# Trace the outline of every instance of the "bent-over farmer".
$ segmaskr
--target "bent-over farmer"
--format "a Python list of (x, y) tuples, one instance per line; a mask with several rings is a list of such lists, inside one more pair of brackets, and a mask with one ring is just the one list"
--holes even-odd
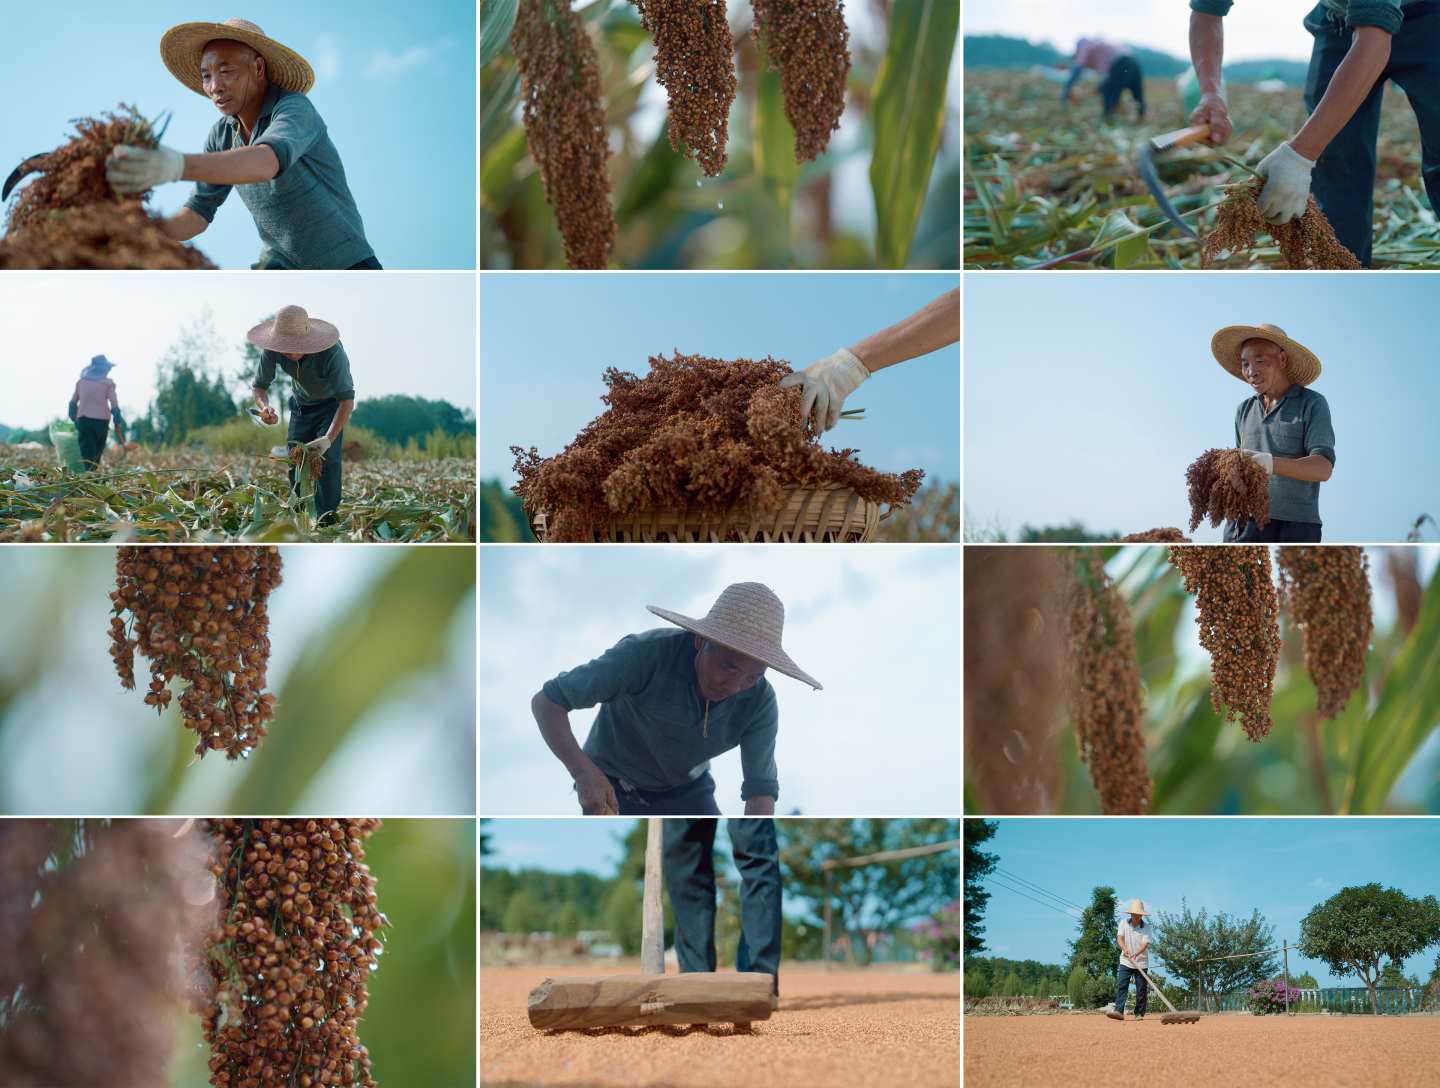
[[(252, 397), (265, 422), (273, 425), (279, 419), (267, 396), (278, 367), (292, 379), (292, 392), (289, 402), (291, 416), (287, 431), (287, 446), (303, 445), (323, 455), (322, 473), (314, 482), (317, 525), (332, 525), (341, 494), (342, 480), (341, 454), (343, 429), (354, 407), (354, 388), (348, 359), (335, 324), (311, 318), (302, 307), (291, 305), (283, 306), (274, 318), (247, 331), (247, 339), (262, 350), (253, 383)], [(300, 491), (296, 479), (297, 466), (288, 469), (292, 491)]]
[[(1432, 208), (1440, 212), (1440, 0), (1322, 0), (1303, 19), (1314, 42), (1303, 96), (1309, 116), (1297, 133), (1262, 159), (1256, 170), (1268, 179), (1257, 204), (1260, 212), (1271, 224), (1281, 224), (1304, 214), (1310, 189), (1338, 239), (1366, 268), (1371, 266), (1378, 127), (1385, 84), (1390, 79), (1404, 90), (1418, 123), (1422, 146), (1421, 172)], [(1202, 100), (1190, 116), (1191, 125), (1211, 124), (1211, 146), (1224, 144), (1233, 131), (1221, 85), (1224, 23), (1234, 0), (1191, 0), (1190, 49)], [(1259, 10), (1253, 0), (1243, 0), (1244, 9)]]
[[(571, 774), (582, 810), (589, 814), (718, 816), (710, 760), (739, 747), (744, 775), (741, 791), (746, 816), (772, 816), (779, 788), (774, 752), (778, 728), (778, 709), (773, 689), (764, 674), (768, 667), (819, 689), (822, 685), (798, 667), (781, 647), (784, 607), (775, 593), (761, 583), (747, 582), (727, 586), (703, 620), (649, 605), (646, 609), (682, 629), (654, 629), (628, 635), (596, 659), (548, 680), (532, 700), (532, 710), (546, 743)], [(575, 741), (567, 713), (601, 705), (583, 749)]]
[[(664, 880), (675, 918), (674, 943), (681, 973), (716, 971), (715, 918), (717, 905), (714, 863), (714, 843), (718, 822), (715, 818), (681, 819), (664, 819)], [(735, 965), (736, 972), (766, 972), (776, 979), (771, 1002), (775, 1007), (781, 947), (781, 877), (774, 819), (732, 818), (726, 823), (741, 884), (739, 895), (741, 930)]]
[(1225, 370), (1251, 386), (1255, 394), (1240, 403), (1235, 416), (1235, 445), (1264, 467), (1269, 477), (1270, 519), (1262, 530), (1251, 517), (1243, 527), (1227, 521), (1223, 540), (1232, 543), (1320, 543), (1322, 527), (1318, 504), (1320, 485), (1331, 477), (1335, 460), (1335, 438), (1327, 399), (1307, 387), (1321, 375), (1321, 365), (1315, 355), (1272, 324), (1224, 327), (1212, 337), (1212, 354)]
[(110, 424), (114, 422), (122, 447), (125, 441), (124, 425), (115, 384), (107, 375), (114, 365), (103, 355), (96, 355), (81, 372), (68, 408), (69, 419), (76, 424), (79, 451), (86, 472), (98, 469), (101, 457), (106, 446)]
[(1099, 38), (1081, 38), (1077, 43), (1075, 54), (1070, 66), (1069, 77), (1062, 90), (1062, 102), (1068, 105), (1074, 85), (1085, 68), (1093, 68), (1102, 80), (1094, 92), (1102, 98), (1103, 116), (1110, 117), (1119, 105), (1123, 92), (1128, 90), (1136, 103), (1138, 120), (1143, 121), (1145, 113), (1143, 74), (1139, 61), (1128, 46), (1112, 44)]
[(161, 36), (161, 56), (167, 68), (184, 86), (212, 100), (223, 116), (211, 129), (201, 154), (187, 154), (163, 145), (153, 149), (121, 145), (107, 158), (107, 178), (120, 193), (137, 193), (165, 182), (187, 180), (197, 184), (179, 213), (162, 221), (168, 233), (181, 242), (196, 237), (208, 227), (233, 187), (252, 214), (265, 248), (256, 267), (264, 269), (380, 269), (346, 179), (343, 165), (324, 122), (306, 95), (315, 81), (312, 68), (299, 54), (270, 38), (256, 25), (240, 18), (220, 23), (182, 23)]
[(1117, 930), (1117, 944), (1121, 954), (1117, 974), (1117, 995), (1114, 1009), (1106, 1012), (1109, 1018), (1122, 1021), (1132, 978), (1136, 986), (1135, 1021), (1143, 1020), (1147, 1006), (1148, 984), (1140, 969), (1149, 970), (1148, 949), (1152, 942), (1152, 931), (1145, 919), (1150, 915), (1143, 908), (1143, 901), (1136, 898), (1126, 912), (1130, 916), (1120, 920)]

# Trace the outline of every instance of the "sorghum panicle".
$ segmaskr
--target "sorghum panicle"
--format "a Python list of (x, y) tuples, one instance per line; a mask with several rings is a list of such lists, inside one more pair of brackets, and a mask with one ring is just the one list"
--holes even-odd
[(1211, 526), (1218, 526), (1222, 520), (1231, 521), (1242, 530), (1252, 516), (1261, 529), (1269, 523), (1269, 478), (1263, 467), (1236, 448), (1209, 449), (1186, 469), (1191, 515), (1189, 527), (1192, 532), (1208, 514)]
[(733, 63), (733, 44), (724, 0), (635, 0), (644, 28), (652, 33), (655, 45), (656, 81), (667, 88), (669, 109), (669, 137), (672, 150), (679, 152), (679, 141), (684, 141), (686, 157), (696, 158), (706, 176), (719, 176), (727, 162), (728, 116), (738, 85)]
[(608, 176), (609, 136), (602, 106), (598, 58), (580, 16), (571, 9), (571, 0), (520, 0), (510, 40), (520, 76), (524, 123), (529, 149), (542, 175), (547, 203), (552, 205), (570, 269), (606, 270), (616, 233)]
[(1212, 705), (1218, 715), (1226, 705), (1226, 721), (1233, 721), (1239, 715), (1248, 738), (1255, 742), (1269, 735), (1273, 724), (1270, 708), (1273, 697), (1273, 684), (1281, 649), (1278, 621), (1278, 595), (1274, 584), (1268, 547), (1251, 545), (1210, 546), (1200, 545), (1170, 545), (1168, 558), (1182, 574), (1185, 590), (1197, 596), (1201, 645), (1212, 655)]
[(282, 559), (274, 546), (123, 546), (116, 551), (116, 588), (110, 592), (115, 614), (110, 621), (111, 652), (122, 684), (128, 691), (135, 687), (134, 656), (136, 649), (151, 661), (151, 681), (144, 701), (162, 713), (175, 696), (168, 686), (177, 676), (190, 685), (178, 698), (185, 727), (198, 733), (197, 756), (222, 747), (231, 760), (247, 755), (267, 733), (265, 723), (273, 719), (275, 696), (264, 691), (270, 648), (267, 599), (280, 584)]
[(1117, 539), (1112, 539), (1108, 543), (1191, 543), (1190, 538), (1184, 537), (1180, 530), (1174, 527), (1164, 527), (1127, 535)]
[(382, 826), (377, 819), (211, 820), (199, 822), (216, 843), (218, 918), (203, 943), (209, 979), (200, 1009), (204, 1036), (211, 1049), (211, 1084), (221, 1088), (276, 1088), (280, 1086), (353, 1085), (375, 1088), (370, 1057), (356, 1030), (369, 1002), (367, 982), (383, 946), (375, 932), (389, 923), (376, 907), (375, 881), (364, 862), (363, 840)]
[(1201, 268), (1209, 268), (1218, 254), (1225, 249), (1233, 253), (1252, 249), (1258, 234), (1267, 234), (1276, 242), (1288, 269), (1359, 269), (1361, 265), (1355, 256), (1337, 240), (1327, 218), (1310, 195), (1303, 215), (1284, 224), (1268, 224), (1258, 210), (1257, 201), (1266, 183), (1262, 179), (1233, 189), (1217, 210), (1217, 226), (1202, 239)]
[(771, 71), (778, 67), (781, 74), (786, 116), (795, 132), (796, 161), (812, 161), (824, 151), (844, 109), (845, 88), (851, 60), (848, 48), (848, 32), (838, 0), (752, 0), (755, 18), (751, 35), (758, 41), (763, 33)]
[(1346, 707), (1352, 692), (1362, 685), (1373, 622), (1367, 557), (1360, 546), (1281, 546), (1280, 551), (1280, 583), (1294, 623), (1303, 631), (1305, 667), (1317, 690), (1317, 712), (1322, 719), (1333, 719)]

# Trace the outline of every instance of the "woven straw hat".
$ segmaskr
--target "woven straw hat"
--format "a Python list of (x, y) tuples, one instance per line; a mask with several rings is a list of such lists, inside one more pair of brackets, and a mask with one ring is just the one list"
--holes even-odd
[(1131, 914), (1138, 914), (1150, 916), (1148, 912), (1143, 909), (1143, 901), (1137, 898), (1133, 900), (1131, 906), (1120, 913)]
[(207, 98), (201, 83), (200, 66), (205, 45), (211, 41), (221, 39), (240, 41), (249, 46), (265, 59), (267, 81), (287, 90), (307, 93), (314, 83), (314, 70), (299, 54), (265, 35), (262, 29), (255, 24), (243, 19), (229, 19), (222, 23), (198, 22), (180, 24), (169, 29), (162, 37), (160, 48), (162, 59), (168, 70), (185, 86)]
[(760, 583), (744, 582), (730, 585), (721, 593), (705, 618), (696, 620), (652, 605), (645, 606), (650, 612), (691, 632), (760, 661), (769, 667), (808, 684), (819, 691), (823, 686), (797, 666), (780, 645), (785, 607), (772, 590)]
[(1273, 324), (1261, 324), (1256, 326), (1232, 326), (1220, 329), (1212, 338), (1212, 353), (1221, 366), (1238, 379), (1245, 381), (1241, 369), (1240, 353), (1245, 341), (1256, 338), (1269, 340), (1286, 351), (1288, 358), (1286, 373), (1292, 383), (1308, 386), (1318, 378), (1321, 372), (1321, 365), (1313, 352), (1286, 336), (1284, 330)]
[(285, 353), (312, 353), (322, 351), (334, 345), (339, 339), (338, 327), (330, 323), (311, 318), (301, 306), (288, 305), (281, 308), (274, 319), (255, 326), (247, 332), (247, 340), (259, 347)]

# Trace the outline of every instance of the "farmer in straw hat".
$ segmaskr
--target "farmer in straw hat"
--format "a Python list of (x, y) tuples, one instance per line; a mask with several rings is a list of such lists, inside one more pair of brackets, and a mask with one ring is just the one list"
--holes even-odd
[[(1304, 214), (1310, 189), (1340, 241), (1367, 268), (1371, 263), (1377, 131), (1385, 83), (1390, 79), (1403, 88), (1417, 119), (1422, 141), (1422, 174), (1432, 207), (1440, 210), (1440, 0), (1322, 0), (1303, 20), (1314, 41), (1303, 99), (1310, 116), (1295, 135), (1266, 156), (1256, 169), (1268, 179), (1257, 206), (1269, 223), (1281, 224)], [(1202, 93), (1200, 103), (1190, 116), (1191, 125), (1211, 124), (1211, 146), (1224, 144), (1233, 128), (1220, 83), (1224, 36), (1223, 21), (1234, 0), (1191, 0), (1190, 46), (1192, 59)]]
[(346, 180), (343, 164), (320, 116), (306, 95), (315, 81), (311, 67), (299, 54), (265, 35), (261, 28), (241, 18), (219, 23), (183, 23), (162, 35), (161, 54), (166, 67), (184, 86), (212, 100), (223, 116), (210, 130), (202, 154), (184, 154), (172, 148), (117, 147), (107, 161), (107, 178), (120, 193), (136, 193), (169, 181), (188, 180), (196, 183), (189, 199), (177, 214), (164, 220), (166, 230), (179, 241), (194, 238), (206, 229), (234, 186), (250, 211), (265, 247), (257, 267), (269, 269), (380, 269)]
[[(283, 306), (274, 318), (248, 330), (247, 340), (262, 349), (252, 388), (252, 397), (265, 423), (276, 424), (279, 418), (269, 401), (268, 389), (274, 379), (277, 367), (292, 379), (287, 446), (302, 444), (324, 456), (322, 471), (315, 484), (317, 524), (331, 524), (340, 498), (342, 480), (341, 457), (343, 429), (354, 407), (354, 388), (348, 359), (335, 325), (310, 317), (302, 307), (291, 305)], [(291, 486), (298, 492), (295, 465), (288, 470)]]
[(1244, 526), (1227, 523), (1223, 539), (1229, 543), (1319, 543), (1322, 526), (1318, 505), (1320, 484), (1331, 478), (1335, 457), (1335, 438), (1326, 398), (1308, 388), (1321, 374), (1321, 365), (1315, 355), (1272, 324), (1224, 327), (1212, 337), (1212, 354), (1226, 371), (1250, 385), (1256, 394), (1241, 402), (1235, 416), (1235, 445), (1264, 467), (1269, 477), (1270, 521), (1262, 531), (1251, 518)]
[[(774, 693), (764, 674), (767, 666), (819, 689), (821, 685), (793, 662), (781, 646), (784, 607), (773, 591), (760, 583), (746, 582), (727, 586), (703, 620), (647, 605), (648, 610), (684, 630), (654, 629), (626, 636), (598, 658), (547, 681), (532, 700), (531, 707), (546, 743), (572, 776), (583, 812), (594, 814), (718, 816), (709, 760), (739, 746), (744, 776), (741, 792), (746, 816), (772, 815), (779, 788), (774, 754), (779, 716)], [(567, 713), (597, 705), (601, 706), (582, 751), (574, 739)]]
[(81, 372), (68, 408), (69, 417), (76, 425), (80, 455), (87, 472), (97, 469), (106, 445), (111, 421), (115, 425), (122, 447), (124, 443), (124, 423), (118, 401), (116, 386), (108, 374), (115, 364), (108, 361), (104, 355), (96, 355)]
[(1120, 919), (1117, 931), (1117, 944), (1121, 953), (1117, 976), (1118, 985), (1115, 1007), (1106, 1013), (1109, 1018), (1122, 1021), (1132, 978), (1136, 986), (1135, 1021), (1143, 1020), (1147, 1005), (1148, 983), (1139, 969), (1149, 970), (1148, 949), (1152, 942), (1152, 931), (1145, 919), (1148, 915), (1141, 900), (1136, 898), (1126, 912), (1130, 917)]

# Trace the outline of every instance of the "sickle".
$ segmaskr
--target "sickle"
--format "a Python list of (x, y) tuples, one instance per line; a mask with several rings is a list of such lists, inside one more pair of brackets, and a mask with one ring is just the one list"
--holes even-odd
[(1159, 209), (1175, 226), (1192, 239), (1199, 240), (1199, 236), (1181, 217), (1165, 193), (1153, 162), (1154, 155), (1194, 141), (1204, 139), (1210, 135), (1210, 125), (1202, 125), (1197, 127), (1178, 130), (1155, 137), (1149, 140), (1139, 154), (1136, 165)]
[(31, 172), (42, 169), (40, 162), (49, 152), (34, 155), (25, 160), (9, 175), (0, 191), (0, 200), (5, 200), (20, 181)]

